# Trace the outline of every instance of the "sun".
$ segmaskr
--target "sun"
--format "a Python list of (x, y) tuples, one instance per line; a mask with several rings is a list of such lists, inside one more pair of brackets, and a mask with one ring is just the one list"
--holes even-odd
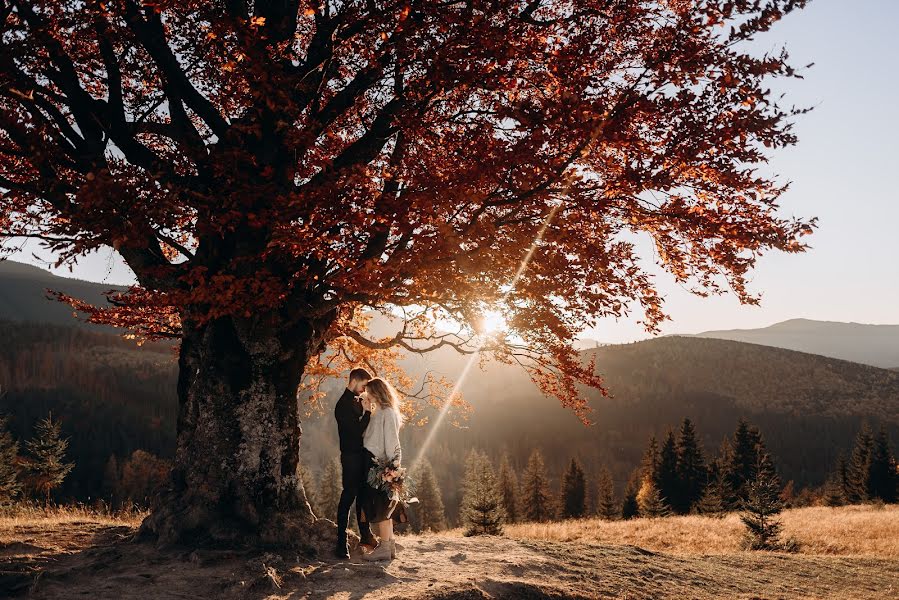
[(500, 312), (493, 310), (488, 310), (483, 313), (481, 317), (481, 327), (485, 334), (493, 334), (506, 331), (508, 327), (507, 323), (504, 317)]

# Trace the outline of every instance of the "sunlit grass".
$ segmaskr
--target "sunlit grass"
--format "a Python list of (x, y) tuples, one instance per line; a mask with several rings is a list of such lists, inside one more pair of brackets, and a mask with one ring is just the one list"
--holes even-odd
[(81, 504), (71, 505), (55, 505), (45, 506), (40, 503), (22, 503), (0, 508), (0, 536), (11, 534), (18, 528), (53, 528), (70, 523), (89, 522), (102, 525), (125, 526), (137, 527), (149, 513), (146, 509), (133, 507), (117, 510), (111, 510), (104, 506), (90, 506)]
[[(505, 524), (504, 535), (512, 539), (576, 542), (609, 545), (633, 545), (650, 550), (684, 555), (727, 554), (743, 552), (741, 542), (744, 530), (737, 514), (733, 513), (721, 519), (696, 515), (622, 521), (606, 521), (599, 519), (586, 519), (536, 523)], [(800, 554), (817, 555), (860, 556), (899, 559), (899, 505), (860, 505), (844, 507), (811, 507), (785, 510), (781, 516), (784, 526), (784, 536), (797, 540)], [(138, 527), (148, 513), (145, 509), (134, 508), (112, 511), (102, 507), (79, 505), (45, 507), (40, 504), (22, 504), (0, 508), (0, 541), (8, 540), (23, 529), (52, 531), (69, 524), (89, 523), (94, 525)], [(436, 535), (461, 538), (463, 529), (454, 529)]]
[[(729, 514), (723, 519), (694, 515), (652, 519), (636, 519), (624, 521), (606, 521), (598, 519), (588, 519), (543, 523), (506, 524), (503, 531), (507, 537), (519, 539), (633, 545), (650, 550), (678, 554), (727, 554), (743, 552), (741, 545), (744, 528), (737, 514)], [(814, 555), (862, 556), (899, 559), (899, 505), (861, 505), (844, 507), (810, 507), (786, 510), (781, 514), (785, 538), (794, 538), (799, 544), (799, 553)], [(460, 529), (451, 531), (448, 535), (462, 535)]]

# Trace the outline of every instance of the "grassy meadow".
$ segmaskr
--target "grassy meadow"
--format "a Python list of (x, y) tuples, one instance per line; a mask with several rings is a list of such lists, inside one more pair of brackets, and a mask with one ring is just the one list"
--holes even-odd
[[(504, 536), (511, 539), (613, 545), (631, 545), (654, 551), (681, 555), (726, 554), (743, 552), (742, 537), (745, 529), (736, 513), (730, 513), (722, 518), (694, 515), (610, 521), (595, 518), (535, 523), (504, 524)], [(899, 505), (866, 504), (840, 507), (808, 507), (785, 510), (780, 516), (783, 526), (783, 538), (793, 538), (799, 545), (798, 553), (814, 555), (859, 556), (899, 559)], [(43, 506), (35, 504), (0, 510), (0, 543), (13, 539), (21, 529), (54, 531), (71, 524), (91, 523), (95, 525), (137, 527), (148, 513), (142, 510), (105, 511), (85, 506)], [(462, 528), (439, 533), (451, 537), (462, 537)]]
[(149, 512), (142, 509), (110, 511), (84, 505), (53, 505), (47, 506), (37, 503), (22, 503), (0, 508), (0, 544), (9, 543), (21, 537), (23, 531), (38, 533), (43, 531), (47, 533), (60, 531), (71, 525), (90, 524), (94, 526), (127, 527), (138, 527)]
[[(599, 519), (585, 519), (543, 523), (518, 523), (504, 525), (504, 535), (513, 539), (589, 543), (608, 545), (631, 545), (658, 552), (687, 555), (708, 554), (726, 554), (742, 552), (742, 537), (745, 529), (736, 512), (717, 518), (697, 515), (675, 516), (654, 519), (642, 518), (623, 521), (607, 521)], [(868, 504), (840, 507), (808, 507), (785, 510), (781, 515), (784, 538), (793, 538), (799, 545), (799, 553), (817, 555), (860, 556), (899, 559), (899, 505)], [(452, 531), (453, 535), (462, 535), (462, 529)]]

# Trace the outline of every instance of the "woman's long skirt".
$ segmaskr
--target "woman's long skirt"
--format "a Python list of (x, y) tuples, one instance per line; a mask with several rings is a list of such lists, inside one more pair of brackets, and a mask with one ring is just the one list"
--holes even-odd
[(360, 517), (363, 522), (376, 523), (390, 519), (400, 523), (408, 523), (408, 517), (403, 503), (391, 499), (388, 492), (374, 488), (367, 482), (367, 474), (370, 468), (377, 465), (374, 455), (366, 450), (366, 454), (368, 458), (368, 466), (365, 470), (366, 482), (363, 487), (361, 497), (356, 501), (361, 501), (362, 511)]

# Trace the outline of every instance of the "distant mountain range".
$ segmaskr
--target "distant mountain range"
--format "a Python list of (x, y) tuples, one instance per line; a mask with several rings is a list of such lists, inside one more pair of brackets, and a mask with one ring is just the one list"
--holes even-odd
[[(862, 324), (812, 320), (799, 318), (780, 322), (767, 327), (755, 329), (716, 330), (680, 336), (724, 339), (789, 349), (881, 367), (899, 370), (899, 325)], [(104, 291), (123, 289), (119, 286), (97, 283), (57, 276), (32, 265), (7, 260), (0, 262), (0, 320), (41, 322), (81, 326), (97, 330), (114, 331), (110, 328), (87, 324), (73, 319), (71, 310), (67, 305), (46, 297), (46, 289), (58, 290), (97, 304), (105, 303)], [(579, 350), (588, 350), (608, 345), (594, 339), (582, 339), (575, 344)], [(389, 326), (380, 323), (379, 329), (389, 330)]]
[(764, 328), (709, 331), (698, 333), (694, 337), (718, 338), (766, 345), (812, 353), (887, 368), (899, 369), (899, 325), (847, 323), (804, 319), (791, 319)]

